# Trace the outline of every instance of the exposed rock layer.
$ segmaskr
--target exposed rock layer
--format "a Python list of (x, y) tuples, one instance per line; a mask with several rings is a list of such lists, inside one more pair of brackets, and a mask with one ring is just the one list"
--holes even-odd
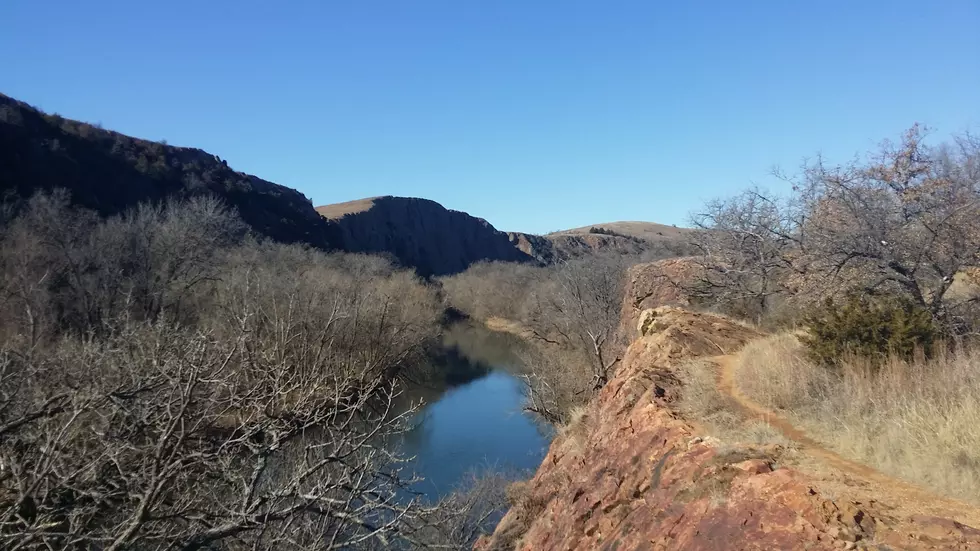
[(671, 403), (682, 389), (672, 370), (682, 362), (695, 358), (730, 353), (758, 335), (755, 331), (719, 317), (664, 306), (644, 315), (640, 335), (629, 349), (619, 372), (591, 403), (582, 418), (556, 438), (534, 478), (528, 482), (493, 536), (482, 540), (477, 547), (486, 550), (518, 549), (539, 551), (580, 549), (645, 550), (894, 549), (980, 549), (980, 532), (948, 519), (900, 516), (886, 504), (840, 495), (822, 495), (820, 487), (799, 471), (780, 466), (780, 447), (751, 447), (704, 438), (672, 409)]
[(690, 305), (689, 289), (696, 283), (699, 269), (693, 258), (689, 257), (665, 259), (633, 266), (627, 271), (622, 308), (623, 329), (630, 335), (642, 311), (664, 305), (686, 306)]

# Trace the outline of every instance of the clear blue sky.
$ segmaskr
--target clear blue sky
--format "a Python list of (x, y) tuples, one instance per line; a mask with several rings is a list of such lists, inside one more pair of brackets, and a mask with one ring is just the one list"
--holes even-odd
[(227, 159), (233, 167), (303, 191), (316, 205), (384, 194), (426, 197), (488, 219), (500, 229), (540, 232), (612, 220), (645, 220), (682, 224), (702, 200), (765, 181), (772, 164), (794, 167), (802, 157), (822, 151), (833, 159), (845, 159), (919, 120), (943, 134), (980, 126), (980, 1), (654, 2), (356, 0), (295, 2), (209, 0), (163, 2), (4, 0), (0, 10), (0, 91), (53, 112), (138, 136), (201, 148)]

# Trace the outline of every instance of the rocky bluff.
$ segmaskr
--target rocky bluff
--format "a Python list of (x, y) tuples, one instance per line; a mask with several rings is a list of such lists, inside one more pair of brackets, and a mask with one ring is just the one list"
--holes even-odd
[(421, 276), (444, 275), (462, 271), (475, 262), (483, 260), (514, 261), (531, 261), (532, 257), (516, 248), (510, 241), (506, 233), (498, 231), (487, 221), (459, 211), (447, 209), (438, 203), (427, 199), (384, 196), (318, 207), (317, 211), (329, 222), (338, 247), (349, 252), (388, 253), (404, 265), (413, 266)]

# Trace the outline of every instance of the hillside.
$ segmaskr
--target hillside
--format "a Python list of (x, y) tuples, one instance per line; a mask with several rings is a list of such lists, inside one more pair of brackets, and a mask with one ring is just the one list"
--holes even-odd
[(422, 276), (450, 274), (465, 270), (472, 263), (483, 260), (518, 261), (530, 261), (531, 257), (513, 246), (505, 233), (499, 231), (486, 221), (463, 212), (447, 209), (438, 203), (426, 199), (384, 196), (322, 206), (315, 209), (336, 228), (339, 246), (348, 252), (389, 253), (405, 265), (414, 266)]
[(172, 146), (128, 136), (86, 123), (44, 113), (24, 103), (0, 93), (0, 195), (26, 197), (37, 191), (63, 187), (70, 192), (74, 203), (107, 215), (119, 213), (144, 201), (158, 201), (170, 197), (182, 198), (207, 193), (216, 195), (238, 210), (241, 216), (256, 232), (281, 242), (300, 242), (328, 249), (333, 243), (330, 227), (314, 210), (310, 200), (296, 190), (233, 170), (220, 158), (199, 149)]
[(461, 212), (449, 210), (430, 200), (386, 197), (366, 199), (314, 209), (309, 199), (298, 191), (230, 168), (225, 160), (202, 150), (135, 138), (83, 122), (44, 113), (28, 105), (0, 93), (0, 196), (26, 198), (38, 191), (60, 188), (68, 189), (74, 204), (92, 209), (104, 216), (116, 215), (140, 203), (212, 194), (230, 204), (256, 233), (284, 243), (304, 243), (322, 249), (339, 249), (351, 252), (386, 253), (425, 276), (458, 272), (479, 260), (530, 261), (530, 257), (513, 247), (505, 234), (494, 229), (488, 222)]
[(540, 263), (547, 264), (578, 257), (594, 254), (616, 253), (621, 254), (640, 254), (651, 248), (651, 243), (633, 237), (595, 234), (550, 234), (544, 236), (519, 232), (511, 232), (507, 234), (513, 245), (522, 252), (534, 258)]
[(541, 551), (575, 549), (636, 550), (899, 549), (975, 549), (980, 547), (980, 531), (970, 527), (979, 521), (976, 508), (933, 494), (846, 461), (816, 446), (766, 412), (756, 416), (784, 436), (786, 444), (751, 444), (706, 436), (702, 419), (689, 419), (676, 405), (688, 390), (679, 377), (684, 370), (703, 370), (705, 380), (715, 380), (714, 364), (722, 363), (717, 389), (745, 408), (751, 407), (731, 394), (725, 364), (730, 354), (761, 335), (758, 331), (719, 316), (685, 311), (672, 306), (646, 310), (618, 372), (571, 424), (559, 433), (534, 477), (511, 491), (513, 506), (492, 535), (476, 545), (481, 551), (514, 549)]
[(601, 233), (590, 232), (591, 226), (545, 235), (500, 232), (485, 220), (445, 208), (432, 200), (386, 196), (314, 207), (306, 196), (296, 190), (232, 169), (223, 159), (202, 150), (135, 138), (94, 125), (49, 114), (0, 93), (0, 196), (25, 198), (40, 190), (67, 188), (74, 203), (110, 217), (141, 203), (212, 194), (230, 204), (256, 233), (284, 243), (305, 243), (321, 249), (339, 249), (351, 252), (386, 253), (425, 276), (458, 273), (479, 260), (534, 261), (545, 264), (591, 254), (612, 252), (635, 255), (658, 250), (661, 257), (682, 255), (685, 229), (644, 222), (618, 222), (599, 225)]
[(549, 237), (560, 236), (597, 234), (597, 232), (607, 232), (636, 238), (651, 242), (680, 240), (685, 239), (692, 230), (691, 229), (649, 222), (635, 221), (620, 221), (592, 225), (554, 232), (547, 234)]
[(692, 230), (648, 222), (615, 222), (587, 226), (540, 235), (512, 232), (508, 234), (512, 243), (523, 252), (544, 263), (551, 263), (592, 254), (604, 254), (609, 253), (639, 255), (647, 254), (653, 257), (664, 257), (683, 256), (692, 252), (688, 242)]

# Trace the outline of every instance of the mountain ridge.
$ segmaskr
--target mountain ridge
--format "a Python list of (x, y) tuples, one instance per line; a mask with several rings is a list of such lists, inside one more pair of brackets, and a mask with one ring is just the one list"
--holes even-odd
[(68, 191), (74, 204), (108, 216), (120, 214), (143, 202), (158, 202), (212, 193), (234, 208), (255, 233), (283, 243), (300, 243), (326, 250), (388, 254), (425, 277), (459, 272), (479, 261), (534, 262), (548, 264), (583, 255), (601, 253), (640, 254), (659, 241), (670, 244), (673, 234), (660, 224), (636, 222), (619, 222), (565, 230), (543, 236), (520, 232), (500, 232), (486, 219), (445, 207), (431, 199), (385, 195), (314, 207), (312, 201), (300, 191), (231, 168), (221, 157), (195, 147), (179, 146), (133, 137), (95, 125), (44, 112), (28, 104), (0, 93), (0, 199), (26, 198), (37, 192), (63, 188)]

